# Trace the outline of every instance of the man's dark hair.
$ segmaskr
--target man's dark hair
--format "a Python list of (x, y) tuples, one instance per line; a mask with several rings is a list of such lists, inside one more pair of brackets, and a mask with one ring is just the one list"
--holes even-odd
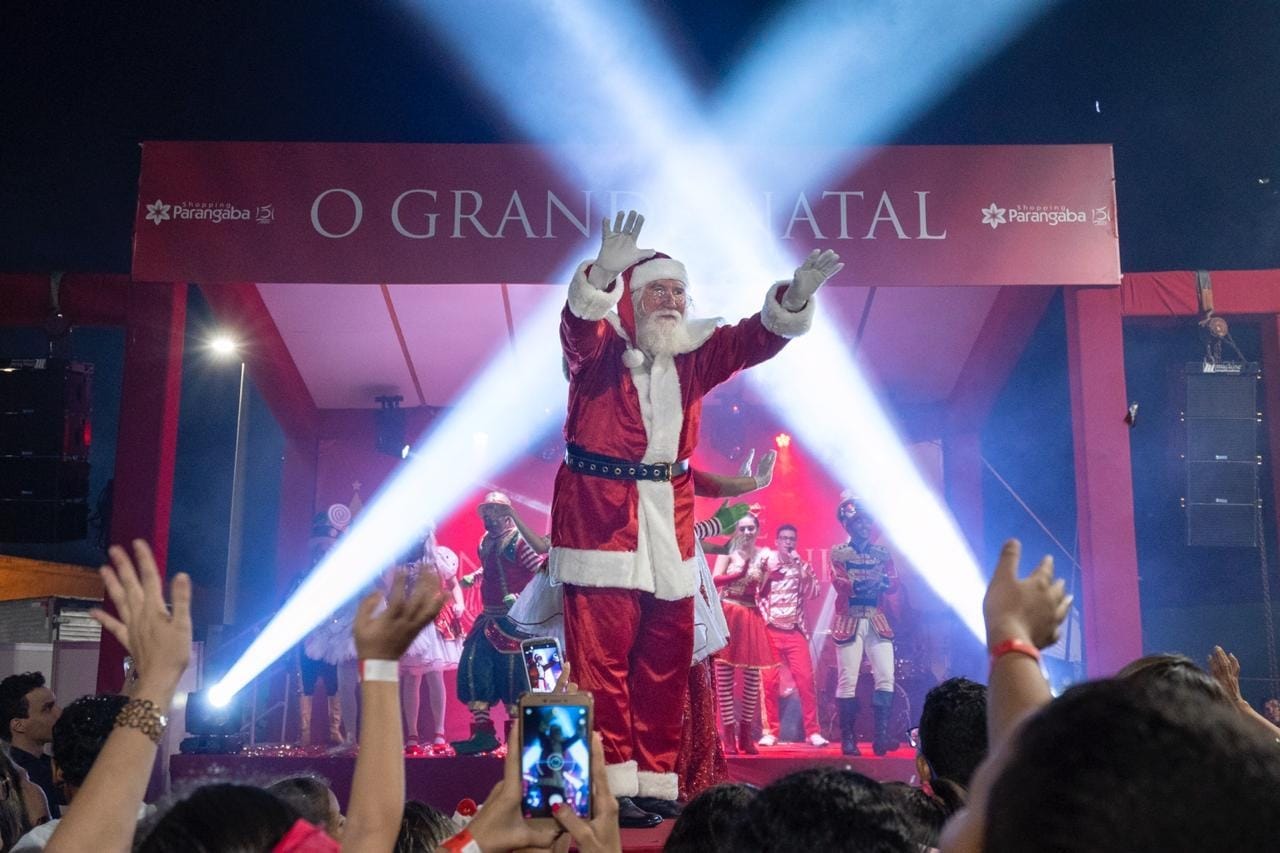
[(1230, 699), (1219, 682), (1187, 656), (1175, 653), (1163, 653), (1144, 656), (1129, 663), (1115, 675), (1117, 679), (1131, 682), (1136, 686), (1144, 688), (1157, 684), (1166, 684), (1198, 692), (1213, 700), (1229, 704)]
[(759, 792), (754, 786), (738, 783), (713, 785), (702, 791), (687, 804), (676, 821), (663, 847), (663, 853), (731, 853), (735, 850), (733, 834), (736, 824), (741, 821)]
[(915, 853), (919, 847), (911, 842), (906, 824), (878, 782), (853, 771), (828, 767), (818, 767), (797, 772), (781, 778), (762, 790), (738, 824), (734, 849), (742, 851), (817, 850), (835, 853)]
[(13, 739), (9, 724), (12, 719), (26, 719), (30, 713), (29, 703), (26, 698), (30, 692), (45, 685), (45, 678), (41, 672), (28, 672), (9, 676), (0, 681), (0, 739), (8, 741)]
[(324, 827), (328, 827), (331, 816), (330, 812), (329, 787), (327, 781), (314, 774), (305, 774), (283, 778), (267, 786), (266, 790), (293, 807), (308, 822)]
[(253, 786), (221, 783), (202, 786), (185, 799), (177, 803), (153, 824), (145, 838), (135, 849), (140, 853), (171, 853), (176, 850), (188, 853), (227, 853), (231, 851), (270, 851), (301, 816), (293, 807), (264, 789)]
[(122, 695), (94, 695), (82, 697), (69, 704), (53, 727), (52, 736), (52, 754), (67, 784), (81, 786), (114, 727), (115, 719), (129, 698)]
[(433, 853), (442, 842), (456, 834), (457, 829), (450, 818), (433, 807), (418, 801), (410, 800), (405, 803), (403, 817), (393, 853)]
[(785, 523), (778, 526), (774, 537), (780, 535), (785, 531), (790, 531), (798, 536), (798, 531), (795, 525), (790, 523)]
[(941, 830), (952, 811), (939, 800), (930, 796), (921, 789), (903, 782), (884, 782), (881, 786), (894, 804), (907, 826), (910, 840), (923, 848), (934, 848), (938, 846)]
[(987, 687), (963, 677), (949, 679), (931, 689), (925, 697), (919, 723), (920, 751), (936, 777), (947, 779), (967, 789), (974, 772), (985, 756), (988, 748), (986, 715), (987, 707)]
[(988, 793), (984, 850), (988, 853), (1025, 850), (1031, 839), (1038, 850), (1099, 853), (1148, 850), (1176, 853), (1230, 848), (1235, 853), (1275, 850), (1280, 833), (1280, 765), (1274, 740), (1232, 708), (1195, 690), (1162, 683), (1146, 688), (1116, 678), (1075, 686), (1030, 718), (1015, 737), (1009, 759)]

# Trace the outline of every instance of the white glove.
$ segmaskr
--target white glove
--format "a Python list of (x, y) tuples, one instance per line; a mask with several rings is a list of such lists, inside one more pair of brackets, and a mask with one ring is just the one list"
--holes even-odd
[(772, 481), (773, 471), (776, 460), (777, 454), (775, 450), (770, 450), (761, 457), (760, 464), (754, 477), (757, 489), (762, 489), (769, 485)]
[(840, 262), (838, 254), (831, 250), (822, 251), (815, 249), (795, 271), (792, 283), (782, 298), (782, 305), (786, 310), (794, 312), (803, 309), (813, 295), (827, 279), (839, 272), (845, 265)]
[(589, 275), (589, 280), (593, 286), (603, 289), (620, 273), (635, 263), (654, 254), (653, 249), (638, 249), (636, 241), (644, 223), (644, 217), (632, 209), (625, 215), (619, 211), (611, 228), (608, 218), (603, 219), (601, 247)]
[(752, 472), (754, 459), (754, 449), (750, 449), (748, 455), (740, 466), (738, 473), (738, 477), (747, 477), (752, 476)]

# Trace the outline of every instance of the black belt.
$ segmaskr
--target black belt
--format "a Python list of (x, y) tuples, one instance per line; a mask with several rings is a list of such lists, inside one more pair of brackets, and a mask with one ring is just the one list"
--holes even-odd
[(628, 461), (586, 451), (570, 444), (565, 451), (565, 463), (572, 470), (586, 475), (618, 480), (635, 480), (667, 482), (688, 472), (690, 467), (688, 460), (670, 463), (645, 463)]

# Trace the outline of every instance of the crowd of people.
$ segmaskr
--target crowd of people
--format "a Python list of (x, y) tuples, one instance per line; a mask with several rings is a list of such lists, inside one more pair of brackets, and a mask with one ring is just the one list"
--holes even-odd
[[(812, 323), (816, 292), (842, 266), (834, 252), (815, 252), (766, 294), (762, 311), (733, 325), (686, 319), (688, 273), (673, 257), (636, 247), (644, 218), (633, 212), (603, 223), (601, 252), (576, 270), (560, 322), (569, 393), (565, 460), (556, 477), (549, 538), (531, 531), (499, 491), (482, 501), (481, 570), (460, 576), (459, 557), (427, 535), (414, 559), (388, 573), (302, 644), (310, 682), (336, 680), (342, 698), (331, 711), (332, 736), (355, 741), (354, 774), (345, 808), (323, 778), (305, 774), (258, 785), (217, 782), (143, 802), (178, 684), (192, 654), (191, 580), (179, 571), (165, 586), (147, 542), (111, 548), (101, 575), (113, 609), (93, 615), (136, 663), (124, 695), (83, 696), (62, 709), (40, 673), (16, 673), (0, 682), (0, 850), (324, 853), (328, 851), (568, 851), (620, 853), (623, 829), (672, 821), (667, 851), (1063, 851), (1275, 850), (1280, 833), (1280, 729), (1241, 698), (1238, 661), (1216, 648), (1205, 669), (1176, 654), (1142, 658), (1113, 677), (1081, 684), (1054, 698), (1041, 670), (1040, 653), (1056, 641), (1072, 604), (1048, 557), (1019, 578), (1020, 544), (1006, 542), (983, 600), (989, 668), (987, 685), (953, 677), (928, 692), (915, 730), (917, 784), (885, 783), (844, 767), (812, 766), (757, 788), (727, 780), (724, 750), (756, 751), (746, 723), (765, 690), (765, 746), (778, 741), (775, 668), (784, 661), (797, 681), (807, 743), (826, 745), (816, 719), (803, 603), (814, 593), (813, 570), (797, 555), (795, 526), (779, 526), (774, 549), (758, 546), (760, 515), (728, 501), (713, 518), (694, 522), (694, 495), (734, 498), (769, 484), (772, 460), (728, 478), (692, 469), (703, 395), (738, 372), (775, 356)], [(888, 721), (894, 683), (893, 631), (882, 603), (898, 581), (890, 552), (875, 542), (867, 507), (845, 498), (835, 512), (849, 538), (831, 551), (841, 751), (860, 755), (854, 724), (864, 697), (874, 713), (877, 756), (898, 745)], [(531, 623), (563, 641), (566, 667), (554, 690), (591, 696), (590, 807), (585, 817), (556, 799), (549, 820), (526, 820), (521, 749), (502, 750), (491, 710), (502, 703), (511, 718), (529, 677), (518, 652)], [(452, 744), (456, 752), (503, 754), (503, 777), (478, 809), (459, 807), (453, 817), (405, 797), (405, 755), (444, 747), (442, 712), (429, 739), (417, 730), (417, 703), (424, 688), (443, 700), (440, 673), (453, 667), (472, 718), (471, 738)], [(484, 608), (469, 628), (462, 620), (462, 584), (479, 584)], [(702, 541), (722, 531), (732, 538), (711, 566)], [(872, 696), (855, 695), (864, 655), (872, 668)], [(729, 738), (716, 737), (717, 714)]]
[[(850, 770), (821, 765), (787, 775), (760, 789), (739, 782), (711, 785), (685, 804), (666, 841), (667, 851), (964, 851), (1273, 850), (1280, 827), (1280, 729), (1241, 698), (1238, 661), (1218, 647), (1204, 668), (1182, 655), (1155, 655), (1135, 661), (1112, 678), (1079, 684), (1054, 699), (1039, 665), (1039, 651), (1053, 643), (1071, 604), (1047, 557), (1026, 578), (1018, 578), (1019, 544), (1006, 543), (983, 604), (991, 662), (989, 686), (955, 677), (930, 690), (914, 732), (918, 784), (882, 783)], [(591, 736), (592, 817), (557, 809), (554, 827), (535, 827), (521, 816), (522, 777), (517, 749), (506, 753), (503, 778), (471, 820), (404, 799), (404, 739), (399, 718), (398, 662), (423, 627), (436, 618), (448, 599), (440, 585), (428, 579), (408, 591), (404, 575), (359, 602), (353, 631), (360, 662), (362, 711), (354, 780), (345, 812), (323, 777), (298, 775), (263, 786), (217, 782), (172, 795), (154, 806), (142, 802), (176, 686), (191, 653), (190, 581), (175, 574), (167, 596), (147, 544), (135, 541), (132, 556), (115, 547), (103, 576), (117, 615), (96, 615), (135, 658), (140, 674), (126, 694), (82, 696), (62, 709), (38, 673), (12, 674), (0, 683), (5, 749), (0, 787), (0, 851), (68, 850), (215, 851), (459, 851), (554, 850), (621, 851), (622, 839), (601, 736)]]

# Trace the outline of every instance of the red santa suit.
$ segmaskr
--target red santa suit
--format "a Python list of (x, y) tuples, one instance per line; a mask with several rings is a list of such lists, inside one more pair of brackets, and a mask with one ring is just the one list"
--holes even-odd
[[(570, 460), (557, 473), (552, 507), (550, 569), (552, 579), (565, 584), (565, 647), (578, 684), (594, 693), (596, 726), (603, 738), (611, 791), (616, 795), (677, 799), (675, 768), (693, 639), (693, 597), (698, 579), (694, 550), (693, 485), (687, 464), (697, 445), (702, 397), (738, 371), (768, 359), (811, 324), (814, 302), (793, 313), (780, 304), (788, 282), (772, 286), (761, 312), (731, 326), (717, 326), (715, 320), (689, 321), (690, 339), (682, 352), (650, 359), (631, 346), (636, 337), (630, 293), (659, 278), (688, 281), (681, 263), (657, 254), (632, 266), (602, 291), (588, 282), (589, 263), (581, 264), (571, 284), (559, 331), (570, 383), (564, 436), (571, 451), (644, 465), (675, 463), (671, 480), (607, 479)], [(628, 465), (614, 465), (612, 474), (627, 477)]]

